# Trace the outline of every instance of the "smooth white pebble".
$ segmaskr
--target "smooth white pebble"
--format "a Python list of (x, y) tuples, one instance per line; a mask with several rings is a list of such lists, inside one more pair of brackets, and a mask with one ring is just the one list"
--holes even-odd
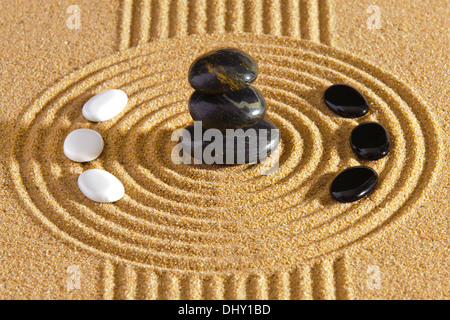
[(85, 171), (79, 176), (78, 181), (78, 185), (82, 193), (88, 198), (94, 201), (104, 203), (113, 202), (117, 201), (123, 197), (125, 192), (123, 184), (112, 174), (106, 171), (99, 169), (90, 169)]
[(127, 94), (123, 91), (119, 89), (110, 89), (102, 92), (96, 95), (87, 101), (84, 105), (82, 109), (82, 113), (85, 118), (93, 122), (98, 122), (105, 121), (111, 119), (119, 114), (126, 107), (128, 100)]
[(78, 129), (71, 132), (66, 138), (63, 146), (64, 154), (71, 160), (77, 162), (85, 162), (93, 160), (97, 158), (101, 153), (104, 147), (104, 143), (103, 139), (99, 133), (93, 130), (89, 129)]

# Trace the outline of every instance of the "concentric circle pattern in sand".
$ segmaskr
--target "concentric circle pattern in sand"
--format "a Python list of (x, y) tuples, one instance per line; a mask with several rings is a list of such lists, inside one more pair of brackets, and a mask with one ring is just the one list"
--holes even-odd
[[(101, 254), (144, 265), (181, 270), (241, 270), (270, 267), (277, 261), (277, 267), (286, 266), (347, 247), (369, 235), (379, 232), (411, 209), (433, 178), (440, 150), (439, 136), (434, 120), (421, 99), (393, 76), (352, 55), (311, 42), (265, 36), (227, 34), (194, 36), (178, 39), (155, 41), (94, 62), (61, 80), (36, 100), (18, 119), (11, 170), (17, 190), (26, 205), (39, 221), (63, 238)], [(267, 117), (280, 128), (281, 138), (279, 168), (275, 175), (261, 175), (261, 164), (229, 167), (173, 164), (170, 153), (177, 142), (170, 141), (172, 132), (191, 123), (186, 102), (192, 91), (187, 82), (187, 69), (197, 55), (220, 46), (234, 46), (250, 53), (259, 62), (260, 74), (255, 86), (261, 90), (268, 103)], [(379, 184), (371, 196), (355, 203), (344, 204), (333, 201), (327, 190), (336, 173), (350, 166), (359, 164), (372, 166), (380, 176)], [(388, 129), (392, 138), (392, 149), (388, 156), (376, 162), (359, 161), (352, 152), (348, 141), (352, 128), (363, 121), (378, 121)], [(99, 204), (86, 199), (77, 188), (77, 176), (88, 168), (101, 168), (112, 173), (122, 181), (126, 190), (125, 198), (113, 204)], [(322, 102), (322, 93), (333, 83), (347, 83), (361, 90), (371, 104), (369, 115), (359, 119), (343, 119), (332, 113)], [(99, 131), (105, 140), (105, 151), (96, 161), (85, 164), (71, 162), (62, 152), (63, 142), (68, 133), (77, 128), (89, 128)], [(110, 88), (120, 88), (131, 98), (125, 111), (112, 120), (97, 124), (88, 122), (81, 114), (82, 105), (93, 95)]]

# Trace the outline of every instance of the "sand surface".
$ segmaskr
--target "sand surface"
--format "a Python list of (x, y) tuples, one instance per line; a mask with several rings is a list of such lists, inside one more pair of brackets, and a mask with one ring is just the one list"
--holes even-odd
[[(80, 29), (69, 28), (74, 11), (68, 12), (71, 1), (1, 1), (0, 40), (1, 163), (0, 178), (0, 299), (448, 299), (450, 295), (449, 222), (450, 190), (448, 164), (450, 141), (448, 6), (442, 1), (375, 1), (380, 10), (380, 26), (373, 30), (372, 1), (314, 0), (199, 1), (171, 0), (76, 1), (80, 14)], [(259, 63), (261, 73), (254, 84), (264, 95), (268, 104), (267, 117), (280, 128), (279, 168), (275, 175), (261, 175), (261, 165), (226, 167), (197, 165), (176, 165), (171, 161), (172, 131), (191, 123), (186, 102), (193, 90), (187, 85), (187, 68), (197, 55), (220, 46), (234, 46), (250, 53)], [(333, 202), (327, 189), (336, 173), (358, 163), (373, 167), (381, 177), (373, 195), (350, 205)], [(363, 121), (379, 121), (391, 133), (392, 147), (389, 156), (377, 161), (360, 161), (352, 152), (347, 142), (352, 128)], [(115, 204), (96, 204), (83, 196), (77, 186), (77, 176), (88, 168), (102, 168), (116, 175), (125, 184), (126, 196)], [(343, 82), (358, 87), (372, 106), (368, 115), (359, 119), (342, 119), (331, 112), (322, 102), (322, 93), (330, 84)], [(81, 106), (93, 95), (109, 88), (121, 88), (131, 98), (125, 111), (112, 120), (94, 125), (82, 117)], [(71, 162), (61, 151), (65, 135), (77, 128), (90, 128), (102, 133), (106, 148), (97, 160), (83, 164)]]

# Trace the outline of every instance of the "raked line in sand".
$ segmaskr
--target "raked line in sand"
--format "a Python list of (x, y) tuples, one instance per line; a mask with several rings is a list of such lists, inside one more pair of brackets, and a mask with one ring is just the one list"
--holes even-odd
[(331, 45), (333, 40), (333, 0), (210, 0), (176, 0), (172, 1), (162, 0), (122, 0), (121, 5), (122, 16), (119, 28), (120, 40), (119, 48), (122, 50), (158, 39), (165, 39), (175, 37), (183, 37), (193, 34), (222, 33), (234, 32), (239, 33), (246, 32), (256, 34), (269, 34), (279, 36), (288, 36), (293, 38), (309, 40)]

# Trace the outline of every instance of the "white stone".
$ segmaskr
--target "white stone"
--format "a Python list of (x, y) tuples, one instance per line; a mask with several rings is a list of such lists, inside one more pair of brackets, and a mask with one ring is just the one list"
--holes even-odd
[(103, 149), (104, 145), (103, 139), (99, 133), (93, 130), (89, 129), (78, 129), (71, 132), (66, 138), (63, 145), (64, 153), (68, 158), (74, 161), (79, 162), (85, 162), (93, 160), (97, 158), (101, 153)]
[(102, 92), (96, 95), (87, 101), (84, 105), (82, 109), (82, 113), (85, 118), (93, 122), (98, 122), (105, 121), (111, 119), (119, 114), (126, 107), (128, 100), (127, 94), (123, 91), (118, 89), (111, 89)]
[(108, 172), (103, 170), (97, 169), (90, 169), (85, 171), (79, 176), (78, 181), (78, 185), (81, 191), (85, 196), (94, 201), (104, 203), (117, 201), (123, 197), (125, 192), (123, 185), (115, 176)]

